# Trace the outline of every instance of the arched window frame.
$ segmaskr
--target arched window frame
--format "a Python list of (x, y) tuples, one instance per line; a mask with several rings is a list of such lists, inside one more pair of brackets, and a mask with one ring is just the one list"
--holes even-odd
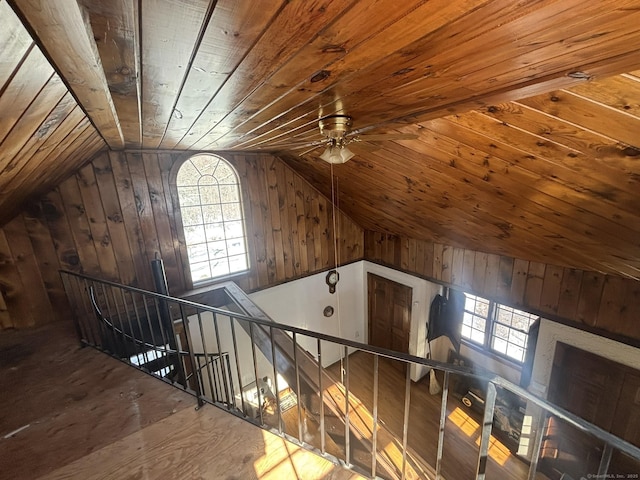
[[(175, 163), (171, 173), (171, 185), (177, 209), (176, 216), (176, 221), (181, 242), (181, 255), (185, 269), (185, 280), (193, 286), (200, 286), (221, 281), (227, 278), (245, 274), (250, 270), (250, 255), (243, 197), (243, 188), (238, 173), (231, 163), (221, 155), (210, 153), (197, 153)], [(200, 187), (205, 186), (200, 182), (205, 177), (215, 178), (215, 170), (221, 165), (232, 174), (233, 183), (224, 183), (225, 186), (234, 185), (237, 193), (237, 202), (225, 202), (219, 197), (221, 201), (217, 203), (206, 203), (199, 194), (199, 202), (185, 202), (184, 186), (181, 172), (190, 165), (194, 166), (199, 162), (204, 162), (213, 160), (213, 171), (203, 173), (204, 167), (200, 173), (198, 183), (187, 187), (200, 191)], [(217, 275), (212, 269), (209, 276), (201, 276), (197, 267), (204, 262), (194, 261), (194, 246), (205, 244), (207, 249), (207, 258), (209, 262), (223, 259), (229, 262), (243, 255), (244, 263), (240, 262), (241, 268), (234, 268), (231, 264), (226, 272), (219, 271)], [(240, 218), (226, 218), (224, 211), (219, 221), (207, 221), (203, 207), (219, 205), (222, 211), (224, 205), (237, 204), (239, 210)], [(214, 224), (221, 224), (225, 238), (214, 239), (206, 236), (209, 232), (205, 233), (204, 242), (193, 242), (193, 232), (191, 227), (199, 225), (205, 228)], [(209, 245), (223, 240), (227, 249), (225, 255), (217, 258), (212, 258)], [(202, 223), (194, 222), (188, 211), (188, 207), (200, 207), (202, 214)], [(234, 250), (229, 254), (229, 241), (241, 238), (243, 253)], [(240, 221), (241, 235), (237, 233), (227, 233), (229, 224)], [(221, 186), (220, 179), (216, 179), (217, 186)], [(210, 187), (213, 182), (209, 179)]]

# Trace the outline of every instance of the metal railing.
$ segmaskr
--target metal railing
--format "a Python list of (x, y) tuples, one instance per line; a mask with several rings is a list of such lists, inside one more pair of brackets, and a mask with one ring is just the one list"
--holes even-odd
[[(552, 418), (586, 434), (601, 446), (597, 471), (588, 472), (591, 478), (606, 478), (620, 456), (640, 463), (639, 448), (497, 376), (479, 374), (464, 367), (443, 363), (273, 322), (260, 311), (237, 286), (231, 284), (215, 287), (210, 296), (217, 303), (214, 307), (64, 271), (61, 275), (81, 342), (102, 350), (196, 396), (199, 404), (212, 403), (365, 476), (393, 478), (442, 478), (446, 425), (451, 416), (448, 412), (452, 379), (465, 379), (483, 387), (484, 405), (478, 425), (479, 433), (475, 479), (487, 479), (491, 444), (501, 395), (507, 392), (525, 405), (529, 426), (527, 479), (546, 478), (538, 473), (544, 442), (549, 441), (548, 419)], [(407, 444), (412, 425), (422, 419), (411, 417), (412, 384), (410, 374), (412, 365), (434, 368), (443, 380), (439, 416), (432, 422), (438, 425), (435, 461), (423, 458)], [(401, 431), (391, 431), (380, 414), (380, 359), (390, 359), (404, 364), (404, 402), (396, 402), (403, 413)], [(368, 408), (352, 391), (350, 356), (355, 352), (364, 352), (373, 359), (373, 397)], [(328, 351), (342, 360), (340, 381), (331, 377), (322, 365)], [(495, 478), (507, 478), (500, 473), (492, 472)]]

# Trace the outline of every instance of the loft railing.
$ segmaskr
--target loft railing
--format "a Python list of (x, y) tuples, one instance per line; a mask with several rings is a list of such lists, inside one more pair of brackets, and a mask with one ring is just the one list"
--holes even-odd
[[(236, 285), (228, 283), (194, 297), (213, 306), (151, 292), (70, 272), (62, 271), (61, 275), (81, 342), (104, 351), (197, 397), (198, 404), (211, 403), (365, 476), (393, 478), (441, 478), (451, 377), (465, 378), (485, 387), (474, 478), (489, 478), (487, 467), (493, 426), (497, 423), (497, 398), (507, 392), (526, 403), (530, 428), (528, 480), (543, 478), (538, 471), (543, 442), (549, 439), (548, 419), (552, 418), (588, 435), (601, 445), (596, 470), (589, 472), (591, 478), (616, 478), (607, 475), (620, 455), (632, 462), (640, 462), (640, 449), (498, 376), (482, 375), (462, 367), (417, 357), (273, 322), (260, 311)], [(425, 419), (411, 418), (411, 366), (434, 368), (443, 380), (438, 426), (436, 459), (433, 466), (408, 447), (410, 426)], [(378, 416), (380, 359), (390, 359), (404, 364), (404, 396), (401, 432), (391, 432)], [(373, 358), (373, 398), (369, 409), (351, 392), (350, 356), (355, 352), (364, 352)], [(329, 352), (335, 357), (336, 351), (342, 363), (340, 381), (327, 374), (322, 362)], [(498, 471), (493, 478), (507, 478)]]

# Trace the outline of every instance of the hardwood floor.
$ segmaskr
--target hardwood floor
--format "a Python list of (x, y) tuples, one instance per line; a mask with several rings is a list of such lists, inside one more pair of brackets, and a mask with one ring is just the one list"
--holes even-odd
[[(443, 476), (450, 480), (474, 479), (477, 464), (480, 429), (477, 421), (466, 410), (458, 399), (450, 395), (448, 401), (442, 469)], [(408, 449), (420, 456), (431, 466), (435, 466), (436, 461), (441, 395), (429, 395), (428, 377), (411, 385), (410, 406), (410, 421), (408, 431)], [(398, 439), (402, 439), (404, 406), (405, 379), (403, 374), (388, 361), (379, 361), (379, 389), (378, 418)], [(486, 479), (526, 479), (528, 474), (528, 465), (511, 454), (501, 442), (493, 438), (490, 447), (490, 458), (487, 466)], [(373, 407), (373, 356), (358, 351), (350, 356), (350, 389), (370, 411)], [(340, 363), (328, 367), (330, 372), (335, 378), (340, 378)], [(542, 479), (547, 478), (540, 474), (537, 478)], [(387, 446), (378, 445), (381, 449)]]
[(51, 479), (165, 479), (169, 478), (238, 479), (355, 479), (360, 477), (292, 444), (209, 405), (197, 411), (193, 397), (90, 348), (80, 348), (72, 328), (58, 324), (43, 329), (3, 333), (0, 337), (0, 479), (14, 480), (42, 478)]

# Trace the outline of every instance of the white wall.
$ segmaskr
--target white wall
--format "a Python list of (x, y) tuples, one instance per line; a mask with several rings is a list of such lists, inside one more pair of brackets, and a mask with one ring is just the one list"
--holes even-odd
[[(365, 321), (362, 280), (363, 261), (337, 268), (340, 277), (334, 294), (330, 294), (325, 280), (326, 272), (317, 274), (250, 294), (251, 300), (263, 310), (270, 318), (276, 322), (355, 341), (366, 343)], [(339, 361), (343, 352), (339, 346), (322, 342), (322, 363), (325, 367)], [(315, 356), (317, 355), (316, 340), (298, 336), (299, 344)], [(334, 316), (326, 317), (322, 314), (326, 306), (334, 307)]]

